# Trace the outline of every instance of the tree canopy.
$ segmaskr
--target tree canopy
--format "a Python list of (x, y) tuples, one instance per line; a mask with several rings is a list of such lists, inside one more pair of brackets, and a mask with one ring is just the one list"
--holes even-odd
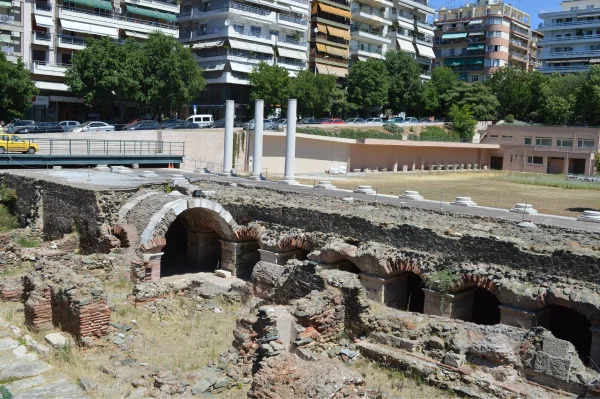
[(160, 32), (150, 34), (147, 41), (140, 43), (129, 40), (120, 45), (106, 38), (88, 40), (86, 48), (73, 56), (72, 67), (66, 72), (65, 82), (74, 94), (83, 99), (87, 105), (97, 108), (106, 115), (117, 100), (127, 100), (150, 106), (154, 116), (165, 114), (172, 110), (177, 110), (197, 97), (205, 86), (202, 70), (194, 59), (192, 53), (175, 39)]
[(27, 110), (32, 106), (32, 97), (39, 92), (30, 77), (30, 74), (21, 59), (19, 58), (16, 64), (7, 59), (4, 53), (0, 52), (0, 121), (4, 121), (8, 122), (16, 118), (22, 118)]
[(287, 106), (287, 101), (290, 97), (291, 89), (291, 85), (290, 77), (286, 69), (277, 65), (270, 65), (263, 61), (256, 66), (249, 75), (249, 79), (251, 87), (251, 92), (250, 97), (253, 102), (257, 99), (264, 99), (265, 109), (268, 116), (279, 106), (283, 109)]
[(591, 125), (600, 125), (600, 98), (600, 65), (593, 65), (590, 69), (582, 83), (580, 88), (576, 94), (576, 105), (579, 112), (579, 117), (581, 121)]
[(452, 127), (455, 132), (459, 134), (461, 138), (466, 139), (471, 139), (474, 135), (477, 122), (473, 117), (470, 105), (464, 105), (460, 107), (455, 104), (453, 104), (450, 109), (449, 116), (452, 121)]
[(420, 68), (412, 55), (402, 51), (388, 51), (385, 56), (385, 65), (388, 71), (389, 79), (388, 104), (394, 113), (402, 112), (413, 113), (419, 109), (419, 103), (417, 100), (420, 98), (423, 87), (420, 79)]
[(328, 115), (331, 111), (334, 98), (334, 93), (336, 90), (336, 77), (331, 75), (316, 75), (312, 72), (308, 70), (301, 70), (296, 77), (291, 79), (290, 90), (290, 95), (298, 100), (298, 115), (307, 116), (319, 117), (323, 115)]
[(372, 107), (382, 107), (387, 104), (390, 84), (389, 74), (384, 61), (374, 58), (370, 58), (365, 61), (358, 61), (353, 64), (350, 69), (347, 80), (348, 88), (348, 99), (357, 105), (359, 109), (366, 110)]

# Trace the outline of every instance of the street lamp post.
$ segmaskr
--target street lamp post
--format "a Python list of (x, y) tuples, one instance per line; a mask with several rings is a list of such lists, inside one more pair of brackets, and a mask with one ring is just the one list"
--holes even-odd
[[(317, 68), (316, 63), (317, 65), (316, 58), (316, 50), (315, 48), (314, 64), (314, 74), (316, 77)], [(316, 48), (316, 42), (317, 34), (319, 31), (317, 27), (316, 26), (313, 30), (313, 31), (315, 34), (315, 46)]]

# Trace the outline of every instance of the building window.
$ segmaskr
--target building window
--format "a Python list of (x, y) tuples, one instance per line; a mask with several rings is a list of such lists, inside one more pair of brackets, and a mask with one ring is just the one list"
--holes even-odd
[(211, 3), (209, 2), (204, 2), (203, 5), (203, 11), (206, 12), (211, 10)]
[(532, 137), (525, 137), (524, 140), (524, 145), (531, 146), (532, 144)]
[(587, 5), (586, 8), (587, 9), (589, 10), (594, 8), (594, 5)]
[(241, 25), (234, 24), (233, 27), (234, 31), (239, 34), (243, 34), (244, 32), (244, 27), (245, 26)]
[(573, 139), (569, 139), (559, 138), (557, 140), (557, 144), (555, 144), (559, 147), (572, 148), (573, 146)]
[(543, 165), (543, 157), (533, 156), (528, 156), (527, 159), (527, 164), (542, 165)]
[(503, 46), (497, 45), (488, 45), (488, 51), (491, 52), (497, 52), (501, 51), (501, 47)]
[(577, 6), (573, 6), (572, 8), (571, 6), (571, 11), (576, 11), (580, 8)]
[(491, 135), (490, 137), (493, 139), (497, 139), (498, 137), (498, 135)]
[(479, 76), (477, 75), (472, 75), (471, 78), (471, 82), (478, 82), (479, 80)]
[(537, 138), (536, 136), (536, 146), (552, 146), (552, 139), (550, 138), (541, 137)]
[(260, 37), (261, 35), (261, 27), (255, 26), (251, 26), (250, 29), (250, 34), (251, 36)]
[(449, 56), (455, 56), (455, 50), (456, 50), (455, 48), (451, 48), (450, 50), (449, 48)]
[(488, 58), (484, 59), (484, 66), (489, 67), (499, 67), (500, 65), (500, 60), (498, 59), (486, 59)]
[(577, 147), (580, 148), (593, 148), (594, 146), (595, 141), (591, 139), (579, 139), (577, 143)]
[(513, 138), (513, 136), (507, 135), (503, 135), (502, 138), (504, 140), (509, 140)]
[(270, 33), (269, 31), (271, 37), (276, 36), (274, 37), (279, 37), (279, 31), (271, 30), (270, 29)]
[(501, 25), (502, 23), (502, 18), (489, 18), (487, 22), (488, 25)]

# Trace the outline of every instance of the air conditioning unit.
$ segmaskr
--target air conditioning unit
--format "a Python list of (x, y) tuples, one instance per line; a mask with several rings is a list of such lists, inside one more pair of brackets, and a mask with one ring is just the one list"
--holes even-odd
[(11, 32), (11, 37), (20, 37), (21, 33), (20, 35), (20, 32), (16, 32), (15, 31)]
[(121, 14), (122, 12), (122, 8), (120, 7), (114, 7), (114, 12), (118, 14)]

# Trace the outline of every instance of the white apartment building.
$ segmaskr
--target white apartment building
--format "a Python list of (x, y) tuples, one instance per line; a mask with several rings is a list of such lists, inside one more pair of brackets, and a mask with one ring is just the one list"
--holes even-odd
[(249, 119), (250, 90), (248, 74), (262, 61), (283, 66), (292, 77), (299, 71), (307, 68), (307, 33), (309, 9), (308, 0), (215, 0), (192, 1), (184, 0), (178, 20), (180, 27), (180, 41), (192, 48), (201, 67), (205, 69), (207, 88), (196, 105), (198, 113), (211, 113), (217, 118), (224, 117), (223, 105), (227, 99), (233, 99), (236, 103), (236, 119)]
[(539, 30), (545, 35), (540, 43), (544, 46), (539, 58), (542, 62), (541, 73), (574, 73), (587, 71), (592, 64), (600, 64), (600, 0), (566, 0), (560, 3), (560, 8), (551, 10), (540, 10), (539, 17), (545, 21)]
[(74, 54), (78, 51), (84, 49), (89, 38), (108, 37), (117, 42), (121, 42), (128, 38), (143, 40), (153, 31), (161, 31), (176, 38), (180, 35), (176, 22), (176, 15), (179, 11), (179, 5), (172, 1), (152, 0), (70, 0), (57, 3), (49, 0), (24, 1), (14, 0), (10, 2), (2, 0), (0, 5), (0, 39), (3, 51), (14, 61), (19, 55), (31, 73), (35, 84), (41, 90), (28, 117), (39, 121), (55, 121), (69, 119), (83, 119), (108, 118), (109, 116), (89, 113), (82, 100), (73, 96), (64, 83), (64, 76)]
[(435, 13), (435, 9), (428, 5), (428, 0), (394, 0), (390, 14), (390, 19), (392, 22), (388, 35), (391, 40), (390, 49), (401, 50), (413, 54), (422, 71), (421, 74), (421, 79), (426, 80), (430, 79), (432, 66), (435, 56), (433, 49), (434, 35), (434, 28), (432, 24), (428, 23), (428, 19), (432, 19)]
[(393, 2), (385, 0), (355, 0), (351, 6), (351, 15), (352, 19), (351, 26), (350, 55), (353, 60), (359, 60), (363, 61), (369, 58), (374, 58), (383, 59), (386, 52), (392, 41), (388, 36), (388, 30), (392, 23), (390, 16)]

